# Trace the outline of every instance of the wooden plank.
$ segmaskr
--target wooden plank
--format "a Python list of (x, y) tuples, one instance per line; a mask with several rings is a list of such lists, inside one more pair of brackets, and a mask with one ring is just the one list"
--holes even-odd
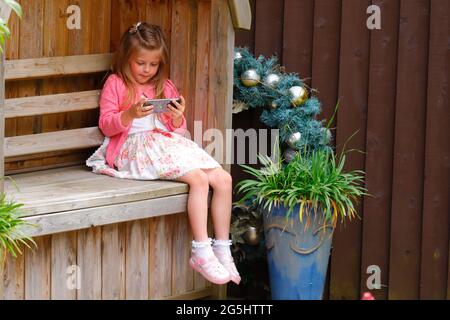
[(250, 6), (249, 0), (228, 0), (229, 7), (233, 23), (235, 29), (239, 29), (250, 30), (251, 26), (252, 18), (252, 14)]
[(400, 20), (398, 52), (398, 68), (397, 85), (394, 152), (391, 224), (391, 237), (389, 291), (389, 299), (419, 299), (421, 235), (422, 212), (423, 204), (424, 152), (425, 123), (427, 96), (427, 76), (429, 17), (429, 1), (413, 0), (400, 3)]
[[(172, 181), (154, 180), (142, 181), (130, 179), (120, 179), (98, 174), (94, 174), (84, 167), (76, 166), (77, 167), (62, 168), (18, 175), (13, 177), (19, 189), (18, 193), (11, 181), (6, 180), (7, 199), (14, 198), (14, 200), (25, 204), (23, 208), (26, 212), (22, 216), (29, 216), (53, 212), (72, 210), (84, 208), (164, 197), (188, 193), (188, 184)], [(48, 174), (48, 182), (46, 179)]]
[(264, 56), (268, 57), (272, 55), (278, 55), (278, 56), (282, 62), (281, 56), (283, 51), (283, 26), (284, 0), (282, 1), (256, 1), (255, 4), (256, 8), (255, 17), (255, 55), (263, 54)]
[(390, 223), (391, 210), (392, 168), (394, 137), (397, 67), (398, 20), (400, 1), (382, 1), (378, 0), (373, 3), (379, 6), (383, 13), (383, 29), (371, 34), (371, 40), (368, 109), (366, 152), (366, 186), (372, 196), (364, 199), (364, 218), (363, 227), (361, 292), (370, 291), (378, 301), (387, 299), (388, 291), (386, 286), (381, 287), (381, 289), (369, 290), (366, 285), (367, 278), (371, 275), (366, 273), (368, 266), (375, 265), (381, 268), (381, 281), (383, 285), (388, 285), (389, 271)]
[[(208, 118), (209, 116), (208, 99), (210, 80), (210, 59), (203, 59), (210, 54), (211, 46), (211, 1), (204, 1), (198, 3), (198, 15), (199, 17), (197, 21), (198, 24), (196, 61), (197, 61), (195, 73), (196, 75), (196, 88), (194, 117), (195, 121), (201, 121), (201, 127), (203, 133), (208, 129)], [(198, 139), (195, 141), (198, 145), (205, 147), (206, 142), (202, 139)], [(196, 136), (194, 132), (194, 138)]]
[(101, 299), (102, 288), (101, 287), (102, 283), (101, 242), (102, 239), (100, 227), (96, 227), (78, 231), (77, 258), (77, 262), (80, 272), (80, 288), (77, 292), (77, 300), (97, 300)]
[(221, 145), (225, 147), (221, 155), (216, 149), (212, 155), (223, 167), (226, 171), (230, 171), (232, 139), (227, 138), (227, 129), (232, 129), (233, 80), (234, 56), (234, 32), (229, 11), (227, 10), (225, 1), (216, 1), (211, 3), (211, 31), (210, 48), (216, 48), (216, 50), (210, 50), (209, 70), (210, 74), (208, 105), (208, 119), (207, 128), (212, 128), (219, 129), (222, 133), (223, 139)]
[(195, 300), (209, 297), (213, 295), (213, 288), (209, 287), (211, 288), (208, 288), (197, 290), (183, 294), (177, 295), (172, 296), (167, 298), (167, 300)]
[[(449, 72), (448, 49), (446, 42), (448, 34), (449, 2), (444, 0), (431, 1), (428, 67), (428, 80), (426, 116), (426, 134), (423, 206), (422, 231), (422, 241), (420, 274), (420, 299), (431, 299), (442, 300), (447, 298), (447, 274), (448, 260), (450, 199), (449, 201), (450, 179), (450, 146), (448, 142), (450, 131), (447, 123), (450, 118), (450, 109), (448, 105), (448, 76)], [(441, 23), (447, 20), (447, 24)]]
[[(170, 38), (171, 40), (172, 16), (172, 1), (154, 1), (148, 2), (147, 0), (146, 5), (146, 14), (145, 21), (148, 23), (160, 26), (164, 34), (166, 41), (167, 48), (171, 53), (171, 45)], [(170, 73), (170, 65), (168, 69), (169, 70), (165, 70), (167, 77)]]
[(102, 299), (107, 300), (125, 300), (125, 262), (126, 230), (126, 223), (121, 224), (117, 224), (107, 225), (102, 227)]
[(69, 112), (94, 109), (98, 107), (100, 90), (90, 90), (92, 91), (77, 92), (31, 97), (8, 99), (5, 102), (5, 118), (9, 118), (39, 115), (57, 113)]
[(5, 80), (23, 80), (27, 79), (73, 75), (77, 75), (87, 73), (93, 73), (105, 71), (110, 69), (112, 54), (106, 54), (78, 55), (74, 56), (52, 57), (12, 60), (7, 61), (5, 67)]
[[(312, 70), (312, 82), (311, 87), (319, 91), (318, 96), (321, 102), (322, 108), (322, 113), (317, 117), (320, 119), (325, 119), (327, 124), (331, 118), (338, 100), (339, 70), (339, 61), (341, 18), (341, 5), (340, 1), (317, 0), (314, 3), (314, 16)], [(332, 144), (335, 144), (336, 130), (332, 130), (334, 138)], [(335, 128), (336, 120), (331, 124), (331, 128)]]
[(82, 229), (90, 227), (129, 221), (139, 219), (155, 217), (183, 211), (186, 209), (187, 199), (187, 195), (180, 195), (170, 197), (139, 201), (120, 204), (69, 211), (44, 215), (33, 216), (22, 218), (24, 220), (37, 225), (32, 227), (24, 227), (23, 230), (32, 236), (51, 234)]
[(98, 127), (92, 127), (86, 128), (68, 130), (57, 132), (44, 133), (5, 138), (5, 157), (19, 156), (36, 153), (51, 151), (77, 149), (96, 147), (102, 144), (104, 140), (104, 137)]
[[(339, 94), (342, 98), (342, 104), (345, 108), (340, 108), (337, 118), (337, 124), (339, 129), (337, 133), (337, 153), (341, 154), (344, 143), (359, 129), (359, 133), (346, 145), (347, 150), (352, 149), (365, 150), (368, 88), (369, 46), (369, 31), (366, 27), (366, 9), (371, 4), (370, 0), (351, 0), (342, 2), (342, 20), (340, 54), (340, 64), (339, 87)], [(360, 219), (351, 222), (346, 221), (345, 225), (339, 225), (334, 233), (332, 258), (330, 278), (331, 282), (330, 299), (360, 299), (361, 251), (362, 227)], [(353, 152), (348, 154), (344, 170), (364, 169), (365, 160), (363, 154)], [(362, 198), (360, 204), (355, 204), (355, 209), (362, 218)]]
[(149, 225), (148, 220), (138, 220), (136, 221), (131, 221), (126, 224), (127, 233), (126, 240), (126, 300), (148, 300), (149, 296)]
[(51, 237), (51, 300), (75, 300), (77, 292), (76, 265), (77, 267), (77, 236), (76, 232), (64, 233), (56, 234)]
[[(24, 255), (19, 255), (15, 258), (8, 254), (6, 258), (5, 264), (3, 266), (3, 270), (0, 266), (0, 270), (2, 270), (2, 274), (0, 274), (0, 300), (24, 300), (24, 289), (25, 285), (24, 280)], [(24, 252), (24, 245), (20, 245), (21, 251)]]
[(184, 1), (177, 0), (173, 2), (172, 15), (171, 51), (170, 60), (170, 77), (177, 87), (180, 94), (186, 98), (186, 109), (191, 111), (185, 113), (188, 131), (192, 133), (197, 108), (194, 103), (196, 95), (196, 90), (195, 86), (196, 80), (197, 37), (198, 15), (198, 2), (190, 0)]
[(25, 300), (46, 300), (50, 299), (51, 281), (51, 236), (45, 236), (33, 239), (36, 243), (37, 247), (32, 250), (28, 249), (25, 252), (25, 266), (24, 270), (25, 276)]
[(305, 79), (304, 83), (311, 87), (312, 65), (313, 35), (314, 21), (314, 0), (284, 0), (284, 7), (283, 34), (283, 50), (282, 54), (283, 64), (287, 72), (294, 72), (298, 73), (301, 79)]
[(190, 251), (192, 238), (187, 214), (183, 212), (175, 215), (173, 218), (173, 225), (172, 256), (172, 295), (176, 295), (183, 294), (194, 289), (193, 286), (193, 269), (189, 266)]
[(149, 219), (149, 275), (149, 299), (159, 299), (168, 297), (172, 295), (172, 280), (171, 276), (172, 272), (172, 244), (173, 238), (172, 233), (174, 232), (173, 225), (173, 216), (170, 215)]

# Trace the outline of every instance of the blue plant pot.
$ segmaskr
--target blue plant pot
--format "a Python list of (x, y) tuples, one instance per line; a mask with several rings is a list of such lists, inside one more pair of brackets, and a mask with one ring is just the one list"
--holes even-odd
[(331, 246), (333, 231), (332, 225), (328, 221), (325, 225), (322, 211), (317, 212), (305, 205), (304, 209), (309, 211), (309, 227), (305, 230), (306, 217), (303, 215), (303, 223), (299, 218), (299, 211), (300, 205), (295, 206), (289, 218), (286, 220), (287, 209), (284, 205), (273, 207), (271, 211), (263, 210), (263, 216), (269, 274), (272, 300), (322, 300), (326, 278)]

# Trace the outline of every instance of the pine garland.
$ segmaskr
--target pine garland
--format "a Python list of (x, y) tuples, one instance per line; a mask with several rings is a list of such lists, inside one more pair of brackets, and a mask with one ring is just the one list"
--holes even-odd
[[(308, 89), (296, 73), (286, 73), (283, 67), (278, 64), (278, 59), (275, 55), (267, 59), (261, 54), (257, 59), (250, 53), (247, 47), (239, 47), (235, 49), (234, 70), (234, 86), (233, 90), (235, 106), (237, 106), (235, 113), (251, 108), (264, 108), (259, 120), (270, 128), (278, 128), (280, 132), (280, 141), (286, 143), (291, 135), (297, 132), (301, 133), (301, 139), (295, 143), (295, 150), (304, 150), (308, 153), (315, 150), (326, 149), (330, 150), (331, 136), (329, 129), (325, 127), (324, 120), (320, 121), (315, 119), (321, 112), (321, 105), (319, 100), (313, 95), (314, 91), (310, 90), (308, 98), (303, 104), (297, 106), (293, 104), (289, 89), (294, 86), (299, 86)], [(242, 81), (242, 76), (244, 72), (251, 69), (255, 70), (261, 78), (257, 86), (245, 86)], [(279, 76), (279, 83), (272, 86), (267, 84), (264, 79), (270, 74), (275, 74)], [(283, 149), (289, 148), (285, 143)]]

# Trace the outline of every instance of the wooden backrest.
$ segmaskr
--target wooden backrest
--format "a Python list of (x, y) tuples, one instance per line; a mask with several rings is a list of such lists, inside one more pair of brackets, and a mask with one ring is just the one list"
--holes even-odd
[[(5, 61), (5, 80), (7, 81), (54, 77), (69, 76), (101, 72), (109, 70), (111, 63), (111, 54), (94, 54), (90, 55), (27, 59)], [(103, 136), (97, 126), (84, 128), (10, 137), (5, 138), (4, 147), (5, 157), (14, 157), (47, 152), (88, 148), (100, 145), (103, 140)], [(9, 99), (5, 99), (5, 119), (30, 116), (86, 110), (98, 108), (99, 90), (87, 91)]]

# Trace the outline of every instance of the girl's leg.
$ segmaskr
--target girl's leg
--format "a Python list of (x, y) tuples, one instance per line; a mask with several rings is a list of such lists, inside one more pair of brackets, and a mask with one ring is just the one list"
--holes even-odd
[(233, 260), (230, 248), (231, 244), (231, 240), (229, 240), (229, 234), (231, 217), (232, 203), (232, 179), (229, 173), (221, 168), (217, 168), (215, 169), (209, 169), (205, 170), (208, 176), (209, 183), (213, 189), (213, 194), (211, 206), (211, 213), (213, 220), (214, 229), (216, 238), (213, 245), (214, 253), (222, 264), (230, 274), (231, 280), (237, 284), (240, 284), (241, 278)]
[(189, 184), (189, 187), (188, 205), (187, 206), (189, 219), (193, 234), (194, 241), (203, 242), (208, 241), (207, 226), (207, 214), (208, 216), (207, 200), (209, 188), (208, 179), (207, 175), (201, 170), (197, 169), (189, 172), (176, 180)]
[(188, 214), (194, 239), (192, 242), (192, 254), (190, 260), (191, 267), (204, 276), (209, 281), (218, 284), (222, 284), (227, 283), (230, 279), (230, 274), (226, 268), (221, 264), (213, 252), (207, 232), (207, 219), (208, 215), (207, 200), (209, 188), (208, 177), (202, 170), (193, 170), (176, 180), (189, 184), (188, 209)]
[(232, 204), (232, 178), (230, 174), (222, 168), (216, 168), (214, 169), (201, 169), (206, 173), (209, 183), (213, 189), (213, 193), (211, 201), (211, 214), (213, 221), (214, 232), (216, 239), (225, 240), (229, 240)]

